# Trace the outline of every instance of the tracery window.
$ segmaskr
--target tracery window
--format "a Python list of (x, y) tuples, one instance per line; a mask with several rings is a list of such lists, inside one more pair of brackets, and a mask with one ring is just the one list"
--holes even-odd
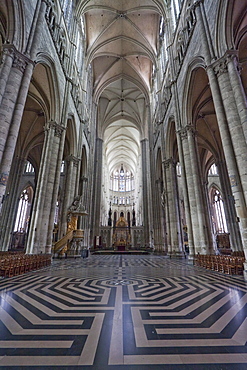
[(160, 67), (163, 74), (165, 69), (165, 64), (167, 60), (167, 52), (166, 43), (165, 30), (165, 26), (164, 19), (165, 18), (161, 17), (160, 22), (160, 29), (159, 33), (160, 41)]
[(65, 172), (65, 161), (63, 160), (61, 164), (61, 167), (60, 172), (63, 173)]
[(228, 231), (227, 226), (225, 213), (223, 200), (220, 191), (213, 187), (211, 195), (213, 211), (213, 220), (214, 228), (215, 228), (214, 232), (219, 233), (227, 233)]
[(22, 191), (19, 201), (16, 218), (14, 229), (14, 232), (19, 231), (26, 232), (28, 227), (30, 213), (31, 205), (33, 190), (31, 186), (28, 187)]
[(172, 0), (171, 6), (171, 10), (173, 19), (174, 27), (175, 29), (176, 23), (176, 22), (178, 18), (180, 11), (181, 1), (179, 0)]
[(59, 203), (57, 200), (56, 204), (54, 218), (54, 224), (58, 224), (59, 220)]
[(182, 172), (181, 174), (181, 166), (179, 162), (177, 162), (176, 169), (177, 176), (181, 176)]
[(65, 22), (66, 22), (68, 29), (70, 28), (71, 19), (72, 15), (73, 3), (73, 1), (69, 0), (64, 0), (63, 9)]
[(30, 162), (28, 161), (26, 161), (24, 169), (24, 173), (33, 173), (35, 172), (34, 168)]
[(78, 27), (76, 39), (76, 54), (75, 58), (77, 66), (77, 67), (79, 74), (82, 68), (84, 55), (84, 32), (85, 34), (84, 25), (84, 20), (82, 16), (80, 19), (80, 22), (78, 23)]
[[(122, 192), (126, 192), (134, 190), (134, 177), (132, 173), (128, 170), (125, 170), (121, 164), (121, 168), (114, 171), (113, 172), (111, 176), (110, 183), (111, 190), (116, 191)], [(123, 204), (124, 199), (119, 200), (119, 204)]]
[(210, 168), (208, 174), (211, 175), (218, 175), (218, 170), (216, 164), (214, 163)]

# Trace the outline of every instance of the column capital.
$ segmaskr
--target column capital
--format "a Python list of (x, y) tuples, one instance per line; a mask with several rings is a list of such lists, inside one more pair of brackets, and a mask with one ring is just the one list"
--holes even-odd
[(140, 140), (141, 143), (145, 143), (149, 141), (148, 140), (147, 138), (144, 138)]
[(233, 63), (236, 69), (240, 76), (242, 69), (242, 67), (240, 63), (239, 62), (238, 51), (236, 50), (228, 50), (225, 55), (226, 62), (227, 64), (232, 63)]
[(16, 47), (15, 49), (14, 45), (10, 44), (4, 44), (3, 47), (3, 55), (9, 56), (13, 59), (14, 59)]
[(213, 69), (216, 76), (218, 77), (228, 72), (227, 64), (225, 59), (221, 59), (217, 60), (213, 65)]
[(171, 166), (175, 167), (173, 166), (175, 166), (175, 162), (173, 158), (171, 157), (168, 159), (166, 159), (162, 161), (162, 163), (165, 169), (167, 169)]
[(84, 176), (82, 176), (81, 179), (82, 182), (88, 182), (88, 178)]
[(188, 124), (180, 129), (180, 130), (177, 131), (177, 134), (180, 136), (181, 140), (187, 139), (188, 137), (188, 133), (192, 134), (193, 137), (195, 137), (197, 133), (197, 132), (193, 124), (190, 123)]
[(194, 2), (191, 6), (191, 8), (195, 9), (197, 7), (202, 3), (205, 1), (203, 0), (198, 0)]
[(79, 159), (76, 157), (72, 155), (70, 155), (66, 157), (66, 161), (69, 162), (73, 163), (72, 162), (74, 163), (72, 164), (76, 167), (78, 167), (78, 166), (80, 159)]
[(20, 72), (24, 73), (25, 69), (26, 69), (27, 63), (23, 58), (18, 55), (14, 55), (13, 64), (12, 63), (13, 68), (15, 68), (19, 70)]
[(188, 131), (186, 132), (193, 133), (191, 134), (195, 136), (197, 132), (193, 124), (192, 123), (188, 123), (185, 127), (185, 129)]
[(219, 76), (223, 74), (228, 72), (228, 64), (232, 61), (235, 65), (239, 73), (241, 72), (241, 67), (238, 61), (238, 51), (236, 50), (227, 50), (225, 54), (220, 58), (215, 61), (211, 66), (212, 66), (216, 76)]
[(182, 141), (188, 138), (188, 134), (186, 128), (184, 127), (176, 131)]
[(4, 44), (3, 47), (3, 54), (6, 56), (10, 56), (13, 60), (13, 62), (12, 67), (17, 69), (21, 71), (23, 73), (25, 70), (27, 65), (30, 64), (35, 65), (34, 61), (33, 61), (25, 55), (18, 51), (14, 45), (12, 44)]
[(161, 178), (159, 178), (155, 180), (155, 183), (158, 185), (164, 182), (163, 181)]
[(44, 129), (46, 131), (48, 131), (52, 129), (55, 131), (54, 134), (54, 136), (59, 137), (61, 137), (63, 132), (66, 128), (54, 121), (48, 121), (45, 126)]

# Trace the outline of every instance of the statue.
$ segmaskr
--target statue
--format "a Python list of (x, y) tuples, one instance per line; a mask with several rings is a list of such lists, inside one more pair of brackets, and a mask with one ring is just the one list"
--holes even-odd
[(84, 206), (82, 204), (82, 196), (77, 195), (74, 199), (74, 200), (68, 210), (69, 213), (83, 214), (87, 214), (87, 213)]
[(110, 207), (108, 215), (108, 226), (112, 226), (112, 217), (111, 219), (112, 214), (111, 205), (111, 201), (110, 203)]
[(132, 216), (132, 226), (136, 226), (135, 210), (133, 207)]

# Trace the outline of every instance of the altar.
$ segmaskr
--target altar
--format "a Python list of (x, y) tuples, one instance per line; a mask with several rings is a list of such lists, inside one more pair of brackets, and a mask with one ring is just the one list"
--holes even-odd
[(129, 249), (130, 245), (130, 231), (127, 222), (123, 216), (120, 216), (119, 220), (116, 222), (116, 226), (114, 227), (113, 228), (113, 233), (112, 242), (114, 249), (114, 250), (121, 251), (125, 251)]

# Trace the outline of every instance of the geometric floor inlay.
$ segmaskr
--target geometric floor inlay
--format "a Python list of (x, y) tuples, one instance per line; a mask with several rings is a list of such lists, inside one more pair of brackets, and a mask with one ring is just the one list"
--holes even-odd
[(8, 369), (115, 369), (137, 370), (144, 369), (201, 369), (228, 370), (247, 369), (247, 285), (243, 278), (238, 276), (229, 276), (195, 267), (186, 260), (178, 260), (157, 256), (127, 256), (115, 255), (111, 256), (91, 256), (87, 259), (53, 261), (52, 266), (41, 270), (10, 279), (0, 279), (1, 304), (0, 309), (0, 367)]

